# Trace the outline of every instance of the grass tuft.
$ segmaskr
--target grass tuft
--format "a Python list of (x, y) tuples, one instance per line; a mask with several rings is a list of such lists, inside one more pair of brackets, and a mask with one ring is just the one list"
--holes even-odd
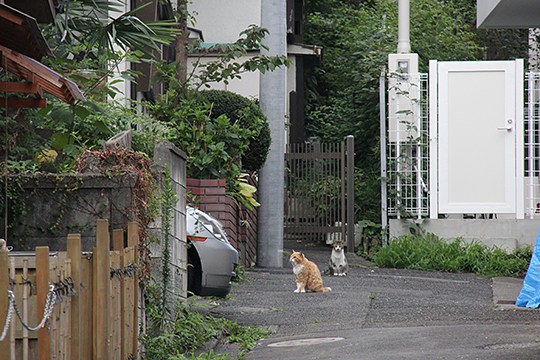
[(240, 351), (236, 359), (243, 358), (248, 351), (254, 348), (259, 340), (267, 336), (270, 332), (263, 328), (243, 326), (233, 321), (223, 318), (219, 318), (204, 314), (204, 311), (197, 311), (187, 306), (180, 301), (176, 309), (176, 315), (174, 321), (168, 322), (166, 327), (156, 331), (148, 333), (143, 339), (145, 351), (143, 359), (158, 360), (230, 360), (229, 354), (217, 354), (212, 350), (199, 354), (194, 354), (199, 350), (204, 348), (206, 344), (214, 340), (224, 343), (238, 344)]
[(489, 248), (484, 244), (477, 242), (466, 243), (461, 238), (451, 242), (447, 242), (430, 233), (424, 236), (415, 236), (411, 235), (403, 236), (394, 239), (386, 246), (372, 253), (368, 258), (379, 267), (402, 268), (434, 271), (457, 272), (468, 272), (488, 277), (497, 276), (523, 277), (526, 273), (532, 254), (532, 249), (527, 246), (518, 248), (510, 253), (497, 247)]

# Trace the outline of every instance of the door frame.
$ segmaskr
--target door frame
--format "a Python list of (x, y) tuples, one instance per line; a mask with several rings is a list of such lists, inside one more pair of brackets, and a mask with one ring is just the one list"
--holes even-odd
[[(488, 206), (483, 208), (479, 207), (477, 213), (513, 213), (518, 220), (524, 218), (523, 157), (523, 78), (523, 59), (511, 61), (445, 62), (468, 69), (481, 70), (484, 66), (486, 70), (502, 69), (510, 65), (515, 77), (514, 82), (514, 126), (513, 130), (515, 140), (514, 155), (515, 169), (513, 174), (506, 174), (506, 176), (514, 176), (515, 182), (513, 191), (514, 199), (511, 209), (492, 209)], [(439, 148), (441, 141), (440, 130), (440, 85), (441, 77), (439, 73), (440, 65), (438, 61), (432, 59), (429, 64), (429, 89), (430, 165), (430, 209), (430, 218), (438, 219), (441, 201), (440, 172), (440, 159)], [(446, 208), (445, 213), (464, 213), (463, 209), (456, 206), (454, 210)], [(484, 211), (489, 209), (493, 211)]]

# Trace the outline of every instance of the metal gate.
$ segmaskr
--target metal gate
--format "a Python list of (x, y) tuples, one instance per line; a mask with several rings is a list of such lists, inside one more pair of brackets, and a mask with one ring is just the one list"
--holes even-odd
[(345, 239), (348, 251), (354, 252), (354, 136), (348, 136), (345, 140), (339, 143), (324, 143), (313, 141), (301, 144), (288, 144), (285, 156), (285, 184), (284, 239), (302, 242), (313, 242), (331, 244), (334, 239)]

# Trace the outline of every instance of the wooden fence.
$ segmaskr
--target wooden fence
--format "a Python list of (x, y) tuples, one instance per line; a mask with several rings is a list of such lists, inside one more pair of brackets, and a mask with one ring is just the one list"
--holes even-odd
[[(4, 246), (0, 251), (0, 339), (5, 328), (5, 337), (0, 343), (0, 359), (11, 359), (76, 359), (138, 359), (139, 292), (137, 266), (138, 225), (130, 222), (127, 228), (127, 237), (122, 229), (114, 230), (112, 236), (112, 252), (108, 220), (97, 220), (96, 246), (91, 253), (81, 253), (81, 236), (77, 234), (67, 235), (67, 251), (50, 253), (48, 247), (37, 247), (34, 252), (22, 253), (8, 252)], [(43, 318), (48, 318), (43, 327), (33, 331)]]

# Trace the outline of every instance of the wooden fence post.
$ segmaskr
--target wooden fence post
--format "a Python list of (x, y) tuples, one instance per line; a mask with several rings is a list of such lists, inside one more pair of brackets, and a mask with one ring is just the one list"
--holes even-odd
[[(124, 299), (124, 283), (123, 278), (120, 282), (120, 290), (119, 294), (120, 298), (121, 306), (119, 317), (120, 325), (120, 358), (126, 360), (127, 356), (125, 352), (125, 345), (124, 347), (126, 336), (124, 316), (124, 306), (125, 308)], [(120, 255), (120, 266), (123, 267), (124, 265), (124, 233), (123, 229), (113, 229), (113, 250), (118, 251)]]
[[(133, 343), (135, 339), (133, 335), (138, 327), (136, 322), (134, 322), (134, 313), (136, 313), (137, 306), (134, 300), (136, 279), (133, 277), (129, 277), (125, 276), (122, 280), (122, 291), (123, 297), (122, 301), (123, 307), (123, 329), (122, 331), (125, 335), (122, 344), (122, 350), (123, 358), (128, 358), (129, 354), (134, 354), (133, 350), (135, 346)], [(123, 261), (122, 266), (125, 268), (134, 263), (134, 247), (126, 247), (123, 252)]]
[[(123, 326), (121, 319), (122, 308), (121, 303), (121, 281), (117, 275), (115, 275), (110, 277), (110, 313), (109, 322), (110, 344), (109, 355), (111, 359), (124, 359), (121, 355), (122, 328)], [(110, 255), (111, 268), (114, 270), (121, 270), (122, 266), (120, 252), (114, 250)]]
[[(133, 312), (133, 322), (134, 326), (133, 333), (133, 352), (132, 352), (136, 360), (139, 358), (138, 353), (138, 338), (139, 336), (138, 331), (139, 327), (138, 324), (139, 318), (138, 314), (139, 296), (139, 280), (138, 275), (135, 275), (134, 286), (134, 300), (135, 308)], [(134, 255), (133, 262), (137, 267), (139, 258), (138, 254), (139, 250), (138, 246), (139, 242), (139, 230), (137, 222), (128, 222), (128, 231), (127, 235), (128, 239), (128, 246), (134, 248)]]
[[(28, 320), (29, 316), (28, 308), (29, 294), (31, 289), (28, 283), (27, 285), (23, 285), (23, 321), (28, 324)], [(29, 333), (27, 328), (23, 327), (23, 333), (22, 350), (23, 360), (29, 360)], [(27, 257), (24, 257), (22, 262), (23, 266), (23, 279), (28, 279), (28, 264), (29, 262)]]
[(81, 280), (81, 238), (80, 234), (69, 234), (67, 238), (67, 253), (68, 257), (71, 261), (71, 277), (76, 295), (71, 298), (71, 359), (76, 360), (80, 360), (81, 346), (81, 293), (80, 295), (81, 287), (80, 288)]
[[(37, 308), (38, 320), (40, 320), (44, 313), (47, 295), (49, 291), (49, 248), (46, 246), (35, 247), (36, 253), (36, 282), (37, 304)], [(50, 359), (51, 351), (50, 336), (46, 327), (43, 327), (38, 330), (38, 360), (46, 360)]]
[[(16, 337), (15, 339), (16, 333), (16, 328), (14, 318), (10, 327), (10, 339), (11, 353), (13, 358), (15, 359), (16, 355)], [(16, 278), (15, 262), (14, 258), (10, 258), (12, 259), (9, 259), (10, 266), (10, 270), (9, 275), (11, 279), (14, 279), (15, 283), (17, 282)]]
[[(8, 311), (9, 301), (8, 296), (9, 284), (8, 261), (8, 252), (6, 248), (2, 247), (0, 250), (0, 332), (2, 331), (5, 323)], [(10, 337), (6, 335), (5, 339), (0, 342), (0, 353), (7, 359), (11, 359), (11, 354)], [(11, 325), (13, 327), (13, 321)]]
[(107, 220), (98, 219), (97, 224), (95, 262), (96, 270), (96, 290), (94, 293), (94, 307), (96, 314), (96, 337), (94, 338), (95, 360), (105, 360), (109, 359), (109, 328), (108, 324), (109, 320), (110, 279), (110, 261), (109, 254), (110, 244), (109, 225)]

